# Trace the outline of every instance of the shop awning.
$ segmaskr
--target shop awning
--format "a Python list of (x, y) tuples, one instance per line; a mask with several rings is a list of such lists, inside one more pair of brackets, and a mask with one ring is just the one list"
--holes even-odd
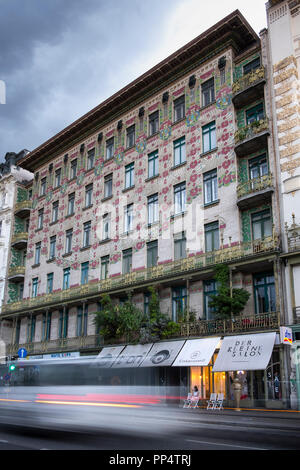
[(98, 355), (95, 361), (95, 362), (99, 367), (108, 368), (112, 366), (112, 365), (118, 357), (125, 347), (126, 346), (118, 346), (114, 347), (109, 347), (103, 348), (101, 352)]
[(215, 350), (220, 340), (220, 337), (211, 337), (213, 338), (208, 338), (188, 340), (186, 342), (176, 359), (172, 365), (184, 367), (185, 366), (206, 366), (208, 365)]
[(162, 342), (154, 344), (152, 348), (148, 353), (147, 357), (143, 361), (141, 364), (141, 367), (166, 366), (170, 366), (174, 361), (176, 357), (180, 351), (186, 340), (181, 341), (174, 341)]
[(139, 366), (145, 358), (153, 345), (153, 342), (148, 344), (128, 345), (116, 359), (112, 366), (112, 367), (116, 368), (131, 367), (139, 367)]
[(229, 336), (224, 338), (219, 352), (213, 368), (213, 372), (245, 370), (264, 370), (268, 365), (275, 342), (276, 332), (272, 333), (262, 333), (250, 335)]

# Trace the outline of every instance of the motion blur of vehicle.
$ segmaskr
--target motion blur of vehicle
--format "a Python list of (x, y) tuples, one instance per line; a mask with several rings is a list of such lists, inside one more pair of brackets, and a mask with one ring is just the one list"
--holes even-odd
[(170, 407), (178, 407), (180, 400), (180, 391), (178, 387), (162, 385), (152, 377), (154, 372), (149, 368), (124, 368), (106, 369), (97, 363), (95, 356), (72, 359), (40, 360), (19, 360), (0, 366), (1, 383), (0, 388), (0, 426), (10, 425), (37, 428), (67, 430), (111, 431), (118, 432), (135, 433), (141, 431), (145, 434), (159, 434), (171, 431), (171, 422), (163, 417), (166, 410), (170, 411)]

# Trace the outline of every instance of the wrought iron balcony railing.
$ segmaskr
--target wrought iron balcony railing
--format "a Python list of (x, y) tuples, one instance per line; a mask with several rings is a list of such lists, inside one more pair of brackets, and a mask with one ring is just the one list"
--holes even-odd
[(265, 190), (265, 189), (273, 187), (273, 181), (272, 174), (270, 173), (250, 180), (242, 183), (239, 183), (237, 187), (237, 198), (241, 198), (250, 194)]
[(263, 119), (256, 121), (254, 121), (251, 123), (239, 129), (235, 132), (235, 144), (237, 145), (248, 139), (255, 137), (259, 134), (269, 129), (269, 122), (267, 117)]
[(244, 75), (234, 82), (232, 87), (233, 95), (234, 95), (243, 91), (248, 88), (248, 87), (253, 86), (260, 82), (260, 81), (265, 79), (265, 68), (262, 66), (253, 71), (245, 75)]
[(3, 305), (2, 308), (2, 315), (10, 312), (38, 308), (45, 308), (46, 306), (87, 297), (91, 297), (102, 293), (124, 288), (130, 285), (138, 285), (166, 278), (175, 277), (190, 271), (200, 271), (212, 267), (217, 264), (245, 258), (279, 250), (280, 244), (278, 235), (274, 235), (266, 238), (247, 242), (239, 242), (215, 251), (200, 254), (137, 271), (134, 271), (128, 274), (111, 277), (105, 280), (101, 280), (97, 282), (92, 281), (84, 285), (48, 294), (41, 294), (36, 297)]
[(10, 266), (8, 270), (8, 278), (19, 277), (25, 276), (25, 266)]
[[(266, 330), (275, 330), (279, 328), (280, 324), (280, 317), (278, 312), (267, 313), (249, 316), (240, 316), (233, 319), (217, 320), (200, 320), (193, 322), (180, 324), (181, 328), (176, 337), (186, 338), (187, 337), (201, 337), (213, 335), (222, 335), (230, 334)], [(112, 344), (125, 344), (127, 340), (120, 338), (111, 339), (106, 341), (99, 335), (90, 335), (86, 336), (71, 337), (48, 340), (38, 342), (14, 343), (7, 345), (7, 355), (16, 355), (20, 347), (25, 347), (30, 355), (45, 354), (68, 351), (68, 352), (84, 350), (86, 351), (99, 349), (105, 345)]]

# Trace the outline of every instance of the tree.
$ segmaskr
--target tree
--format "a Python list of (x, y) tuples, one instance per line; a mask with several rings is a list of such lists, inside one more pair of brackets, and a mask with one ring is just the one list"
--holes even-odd
[(117, 332), (118, 336), (125, 336), (127, 341), (131, 342), (139, 340), (141, 326), (144, 320), (144, 315), (132, 302), (130, 295), (127, 300), (121, 305), (116, 307), (118, 311), (118, 327)]
[(110, 297), (108, 294), (102, 294), (100, 302), (101, 306), (101, 310), (95, 313), (94, 323), (95, 323), (97, 330), (102, 335), (104, 339), (109, 339), (116, 338), (118, 335), (119, 322), (118, 317), (118, 313), (115, 305), (114, 306)]
[(228, 318), (234, 315), (240, 314), (243, 310), (251, 294), (246, 290), (241, 288), (237, 289), (230, 289), (230, 276), (229, 269), (228, 265), (221, 264), (216, 266), (215, 273), (216, 271), (217, 290), (217, 294), (211, 295), (211, 299), (209, 302), (210, 307), (214, 308), (216, 317), (219, 318)]
[(145, 319), (144, 324), (141, 329), (141, 333), (140, 340), (143, 343), (158, 341), (169, 337), (178, 334), (180, 329), (180, 325), (172, 321), (166, 314), (162, 313), (160, 309), (159, 298), (157, 291), (152, 285), (148, 289), (150, 293), (149, 306), (149, 315), (147, 319)]

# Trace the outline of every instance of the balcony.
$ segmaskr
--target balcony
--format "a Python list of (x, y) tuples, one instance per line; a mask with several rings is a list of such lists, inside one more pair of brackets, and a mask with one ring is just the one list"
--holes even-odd
[(264, 87), (266, 80), (265, 68), (262, 66), (255, 70), (241, 77), (233, 83), (232, 89), (233, 93), (232, 101), (236, 108), (241, 108), (245, 106), (249, 103), (254, 101), (264, 96)]
[(254, 121), (246, 126), (239, 129), (235, 132), (235, 151), (238, 156), (243, 156), (254, 153), (258, 151), (267, 147), (267, 140), (269, 133), (269, 122), (267, 118), (258, 121)]
[(21, 232), (19, 233), (15, 233), (12, 235), (11, 246), (17, 249), (23, 249), (27, 247), (28, 237), (28, 232)]
[(195, 322), (185, 323), (181, 323), (181, 336), (185, 337), (189, 337), (193, 336), (197, 337), (202, 336), (231, 334), (237, 334), (254, 331), (269, 330), (275, 330), (279, 328), (280, 324), (280, 316), (279, 312), (274, 312), (270, 313), (266, 313), (249, 316), (250, 315), (218, 320), (200, 320)]
[(270, 201), (271, 196), (274, 190), (272, 174), (271, 173), (255, 178), (243, 183), (239, 183), (237, 187), (237, 204), (240, 209), (248, 209), (264, 203)]
[(184, 274), (197, 274), (209, 269), (213, 269), (216, 264), (234, 262), (238, 260), (243, 261), (247, 261), (252, 258), (256, 258), (267, 253), (279, 251), (280, 244), (278, 236), (274, 235), (263, 239), (247, 242), (239, 242), (208, 253), (203, 253), (178, 260), (169, 262), (155, 266), (151, 268), (130, 272), (129, 274), (121, 275), (96, 282), (90, 282), (82, 286), (75, 287), (50, 294), (42, 294), (36, 297), (8, 304), (2, 306), (2, 312), (1, 316), (14, 312), (20, 312), (28, 310), (43, 310), (46, 306), (50, 308), (62, 307), (62, 304), (70, 305), (73, 301), (75, 305), (81, 298), (98, 300), (100, 295), (105, 292), (108, 293), (125, 289), (129, 286), (133, 288), (142, 287), (158, 281), (161, 282), (176, 278), (181, 279)]
[(10, 266), (8, 270), (8, 280), (16, 282), (19, 282), (24, 280), (25, 272), (25, 266)]
[(22, 218), (25, 218), (30, 216), (30, 212), (32, 208), (32, 201), (30, 200), (23, 200), (25, 201), (17, 202), (15, 205), (14, 212), (15, 216)]
[[(221, 320), (200, 320), (193, 322), (185, 322), (180, 324), (180, 331), (175, 338), (200, 337), (204, 337), (216, 335), (239, 334), (254, 331), (263, 331), (277, 330), (280, 325), (280, 317), (278, 312), (242, 316)], [(105, 345), (112, 344), (124, 344), (127, 340), (118, 338), (111, 340), (104, 341), (100, 335), (92, 335), (76, 337), (60, 338), (38, 342), (33, 342), (18, 344), (7, 344), (7, 355), (16, 355), (20, 347), (24, 347), (30, 355), (53, 354), (57, 352), (90, 351), (97, 351)]]
[(60, 338), (52, 340), (48, 340), (40, 342), (32, 342), (21, 344), (7, 344), (7, 355), (16, 355), (20, 347), (25, 347), (29, 354), (33, 355), (50, 354), (52, 353), (68, 351), (68, 352), (85, 350), (83, 351), (95, 350), (95, 349), (99, 350), (103, 345), (103, 339), (98, 335), (92, 335), (86, 336), (64, 338)]

